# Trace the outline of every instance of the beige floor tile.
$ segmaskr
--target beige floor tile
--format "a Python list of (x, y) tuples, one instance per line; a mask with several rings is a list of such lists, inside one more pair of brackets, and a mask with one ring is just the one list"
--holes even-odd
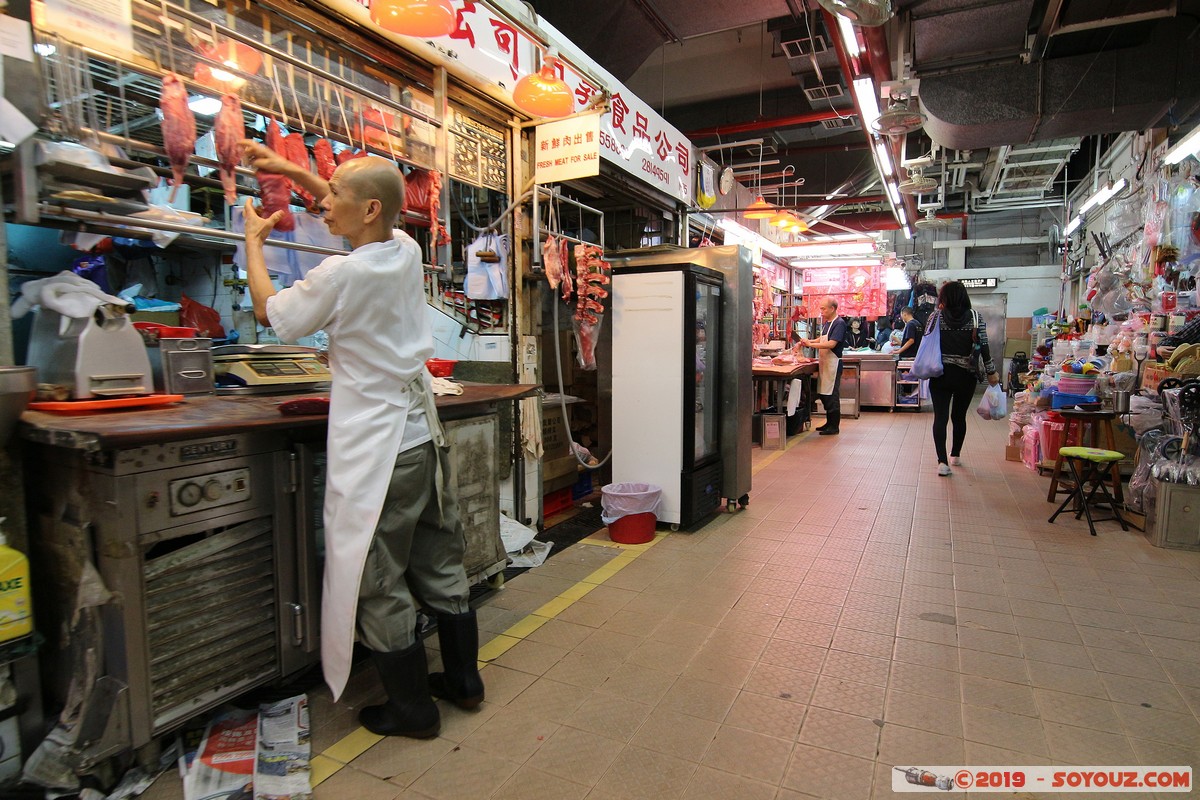
[(1048, 722), (1057, 722), (1089, 729), (1114, 733), (1124, 732), (1114, 705), (1110, 700), (1042, 689), (1036, 689), (1035, 693), (1041, 718)]
[(462, 746), (508, 759), (514, 767), (527, 760), (557, 728), (560, 724), (540, 715), (533, 710), (520, 707), (514, 704), (501, 709), (463, 740)]
[(558, 729), (538, 750), (528, 761), (528, 765), (544, 772), (590, 787), (597, 781), (624, 747), (623, 742), (569, 726), (563, 726)]
[(962, 680), (962, 698), (963, 704), (1034, 717), (1038, 716), (1038, 711), (1035, 694), (1030, 686), (971, 675), (963, 675)]
[(780, 739), (727, 726), (721, 726), (701, 761), (703, 765), (741, 776), (777, 784), (783, 775), (793, 748), (793, 739)]
[(724, 721), (724, 725), (755, 732), (791, 741), (795, 739), (804, 719), (806, 706), (788, 699), (773, 697), (748, 691), (744, 691), (739, 694)]
[(438, 701), (439, 710), (441, 715), (442, 726), (439, 736), (444, 739), (459, 743), (476, 730), (503, 707), (491, 701), (490, 686), (486, 686), (489, 699), (473, 710), (463, 710), (445, 701)]
[(1113, 705), (1127, 736), (1135, 738), (1158, 741), (1187, 747), (1200, 748), (1200, 724), (1192, 713), (1180, 713), (1170, 710), (1118, 703)]
[(595, 632), (594, 628), (565, 621), (556, 618), (548, 621), (526, 636), (527, 640), (570, 650)]
[(595, 689), (604, 684), (610, 674), (622, 665), (622, 659), (607, 656), (576, 653), (572, 652), (563, 657), (559, 662), (546, 671), (544, 677), (554, 680), (590, 689)]
[[(343, 768), (316, 787), (313, 794), (314, 800), (343, 800), (350, 797), (366, 800), (392, 800), (405, 796), (403, 788), (348, 766)], [(510, 771), (506, 769), (503, 774), (507, 777)]]
[(558, 663), (569, 652), (567, 649), (526, 639), (519, 642), (492, 662), (497, 666), (539, 676)]
[(683, 795), (683, 800), (752, 800), (770, 800), (776, 796), (777, 785), (747, 778), (702, 765), (696, 771)]
[(616, 696), (597, 692), (590, 697), (571, 715), (565, 720), (565, 724), (612, 739), (627, 741), (632, 738), (651, 711), (651, 706)]
[(767, 636), (756, 634), (734, 629), (719, 628), (714, 631), (705, 644), (704, 649), (714, 653), (755, 660), (759, 657), (771, 639)]
[(661, 707), (653, 710), (629, 743), (689, 761), (699, 762), (721, 726), (716, 722), (686, 715)]
[(886, 691), (883, 686), (854, 682), (823, 674), (819, 679), (811, 700), (811, 705), (859, 716), (874, 718), (882, 716)]
[(702, 649), (688, 664), (683, 672), (683, 676), (739, 688), (743, 685), (750, 671), (755, 665), (755, 661), (724, 654), (708, 652)]
[(353, 768), (402, 787), (407, 787), (456, 746), (455, 742), (442, 738), (417, 741), (398, 737), (386, 737), (353, 761)]
[(852, 715), (817, 707), (809, 708), (799, 738), (800, 742), (817, 747), (872, 760), (876, 757), (882, 721)]
[(1140, 678), (1109, 674), (1102, 674), (1098, 677), (1107, 693), (1107, 697), (1115, 702), (1133, 705), (1141, 705), (1146, 704), (1152, 707), (1173, 710), (1180, 710), (1182, 698), (1176, 687), (1169, 683), (1145, 680)]
[(821, 670), (822, 675), (881, 686), (887, 686), (890, 669), (890, 660), (845, 651), (831, 650), (825, 660)]
[(533, 683), (512, 702), (511, 707), (523, 709), (553, 722), (562, 723), (582, 705), (584, 701), (591, 697), (592, 692), (585, 688), (544, 678), (540, 678)]
[(967, 705), (963, 707), (964, 739), (1037, 755), (1047, 755), (1047, 749), (1041, 721), (1034, 718), (988, 708)]
[(1044, 726), (1049, 753), (1054, 762), (1069, 765), (1087, 765), (1104, 764), (1119, 765), (1136, 763), (1136, 757), (1127, 737), (1121, 734), (1108, 733), (1070, 726), (1061, 723), (1047, 722)]
[(893, 690), (888, 692), (884, 717), (889, 723), (950, 736), (962, 737), (962, 706), (957, 700), (939, 699), (923, 695)]
[[(423, 796), (438, 800), (460, 800), (465, 797), (488, 796), (512, 776), (520, 765), (509, 759), (464, 746), (453, 749), (412, 784), (411, 789)], [(329, 800), (343, 800), (365, 796), (351, 790), (328, 795)], [(324, 786), (339, 777), (335, 775)]]
[(879, 748), (879, 760), (894, 765), (911, 765), (916, 764), (947, 765), (964, 764), (965, 753), (963, 739), (900, 726), (888, 723), (882, 729)]
[(497, 800), (581, 800), (589, 792), (589, 787), (537, 769), (529, 765), (521, 766), (491, 797)]
[(1025, 659), (973, 650), (961, 650), (960, 655), (960, 672), (965, 675), (972, 675), (1016, 683), (1029, 683)]
[(807, 704), (810, 699), (818, 678), (818, 674), (762, 662), (758, 662), (751, 671), (742, 688), (744, 692), (751, 692), (781, 699), (794, 703)]
[(641, 747), (627, 746), (619, 754), (597, 784), (592, 796), (604, 798), (625, 798), (632, 800), (643, 798), (677, 798), (682, 796), (698, 766), (694, 763)]
[(538, 678), (529, 673), (507, 668), (493, 663), (485, 666), (479, 671), (485, 685), (486, 698), (489, 703), (502, 706), (507, 704), (516, 697)]
[(645, 641), (642, 637), (608, 630), (603, 627), (593, 633), (573, 648), (572, 652), (576, 653), (600, 655), (614, 658), (625, 659)]
[(869, 797), (874, 776), (874, 767), (872, 761), (829, 751), (799, 743), (794, 749), (782, 783), (783, 788), (800, 793), (795, 796), (812, 796), (834, 800), (862, 800)]
[(680, 713), (716, 722), (723, 721), (738, 694), (736, 688), (690, 678), (679, 678), (662, 699), (659, 706)]

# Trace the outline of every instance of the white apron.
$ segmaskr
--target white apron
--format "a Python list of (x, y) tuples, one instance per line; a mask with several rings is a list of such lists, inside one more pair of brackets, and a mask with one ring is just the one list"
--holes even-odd
[[(819, 368), (819, 374), (818, 395), (829, 395), (833, 393), (835, 385), (840, 359), (832, 349), (820, 349), (818, 358)], [(823, 343), (829, 341), (828, 334), (833, 322), (827, 323), (817, 343)]]
[[(321, 653), (325, 678), (335, 700), (340, 697), (350, 672), (359, 587), (365, 562), (405, 433), (410, 409), (425, 403), (431, 439), (444, 443), (433, 404), (432, 380), (423, 362), (433, 355), (432, 336), (426, 316), (419, 247), (402, 233), (393, 242), (365, 244), (348, 255), (329, 257), (301, 281), (267, 299), (268, 314), (277, 332), (286, 342), (324, 327), (331, 337), (330, 362), (332, 377), (325, 502), (325, 563), (321, 616)], [(379, 302), (380, 287), (387, 287), (389, 302)]]

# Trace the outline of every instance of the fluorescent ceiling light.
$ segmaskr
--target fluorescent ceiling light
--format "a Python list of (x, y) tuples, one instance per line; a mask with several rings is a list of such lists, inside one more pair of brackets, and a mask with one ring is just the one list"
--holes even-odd
[(902, 227), (908, 227), (908, 221), (906, 211), (903, 205), (898, 204), (897, 211), (897, 215)]
[(878, 97), (872, 79), (868, 77), (860, 77), (853, 81), (852, 86), (860, 113), (860, 122), (864, 130), (870, 131), (880, 115)]
[(218, 98), (203, 96), (196, 96), (189, 99), (188, 106), (195, 114), (203, 116), (213, 116), (221, 110), (222, 105), (222, 101)]
[(57, 48), (54, 45), (46, 43), (36, 43), (33, 47), (34, 51), (39, 55), (43, 57), (48, 57), (53, 55), (57, 52)]
[(854, 27), (845, 16), (837, 13), (836, 18), (844, 47), (847, 57), (853, 58), (860, 56), (861, 50), (858, 44)]
[(881, 171), (886, 178), (891, 178), (894, 174), (894, 169), (888, 146), (885, 142), (878, 140), (875, 143), (875, 149), (879, 166)]
[(1082, 213), (1073, 218), (1064, 230), (1064, 235), (1069, 236), (1083, 223), (1084, 219)]
[(883, 262), (878, 258), (873, 259), (857, 257), (844, 259), (794, 259), (790, 262), (792, 266), (803, 268), (856, 267), (871, 266), (880, 266)]
[(1118, 181), (1097, 192), (1085, 202), (1078, 210), (1078, 214), (1083, 215), (1089, 210), (1094, 207), (1101, 207), (1113, 197), (1127, 186), (1127, 180), (1123, 178)]
[(875, 253), (875, 246), (873, 242), (867, 241), (859, 242), (809, 243), (795, 245), (789, 248), (789, 254), (796, 257), (806, 257), (852, 255), (870, 255)]
[(889, 196), (894, 206), (900, 207), (902, 205), (902, 201), (898, 191), (898, 189), (894, 181), (888, 181), (885, 185)]
[[(724, 218), (719, 222), (720, 226), (726, 233), (726, 244), (733, 244), (744, 243), (753, 248), (755, 247), (778, 258), (784, 258), (788, 255), (783, 248), (752, 230), (731, 219)], [(730, 241), (731, 236), (735, 241)]]
[(1170, 165), (1178, 163), (1188, 156), (1195, 155), (1200, 149), (1200, 124), (1195, 129), (1176, 144), (1169, 149), (1164, 156), (1164, 163)]

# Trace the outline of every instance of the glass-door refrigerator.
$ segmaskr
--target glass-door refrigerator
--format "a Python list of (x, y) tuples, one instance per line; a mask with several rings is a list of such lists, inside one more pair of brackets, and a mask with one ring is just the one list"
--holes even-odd
[(716, 510), (722, 499), (721, 420), (721, 361), (723, 276), (719, 271), (684, 263), (627, 267), (614, 270), (612, 326), (612, 482), (652, 483), (663, 489), (658, 519), (674, 526), (688, 526)]

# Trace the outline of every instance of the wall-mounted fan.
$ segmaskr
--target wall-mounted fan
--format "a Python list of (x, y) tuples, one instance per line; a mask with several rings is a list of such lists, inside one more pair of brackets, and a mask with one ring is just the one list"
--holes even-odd
[(914, 167), (909, 170), (910, 176), (908, 179), (899, 183), (897, 188), (901, 194), (912, 195), (916, 195), (927, 194), (937, 189), (939, 185), (937, 180), (931, 177), (924, 175), (921, 167)]
[(893, 16), (892, 0), (818, 0), (819, 4), (829, 12), (844, 17), (854, 25), (869, 27), (876, 27), (884, 24)]
[(918, 130), (928, 118), (916, 108), (911, 95), (893, 94), (890, 100), (889, 105), (871, 125), (872, 129), (878, 133), (890, 136), (900, 136)]

